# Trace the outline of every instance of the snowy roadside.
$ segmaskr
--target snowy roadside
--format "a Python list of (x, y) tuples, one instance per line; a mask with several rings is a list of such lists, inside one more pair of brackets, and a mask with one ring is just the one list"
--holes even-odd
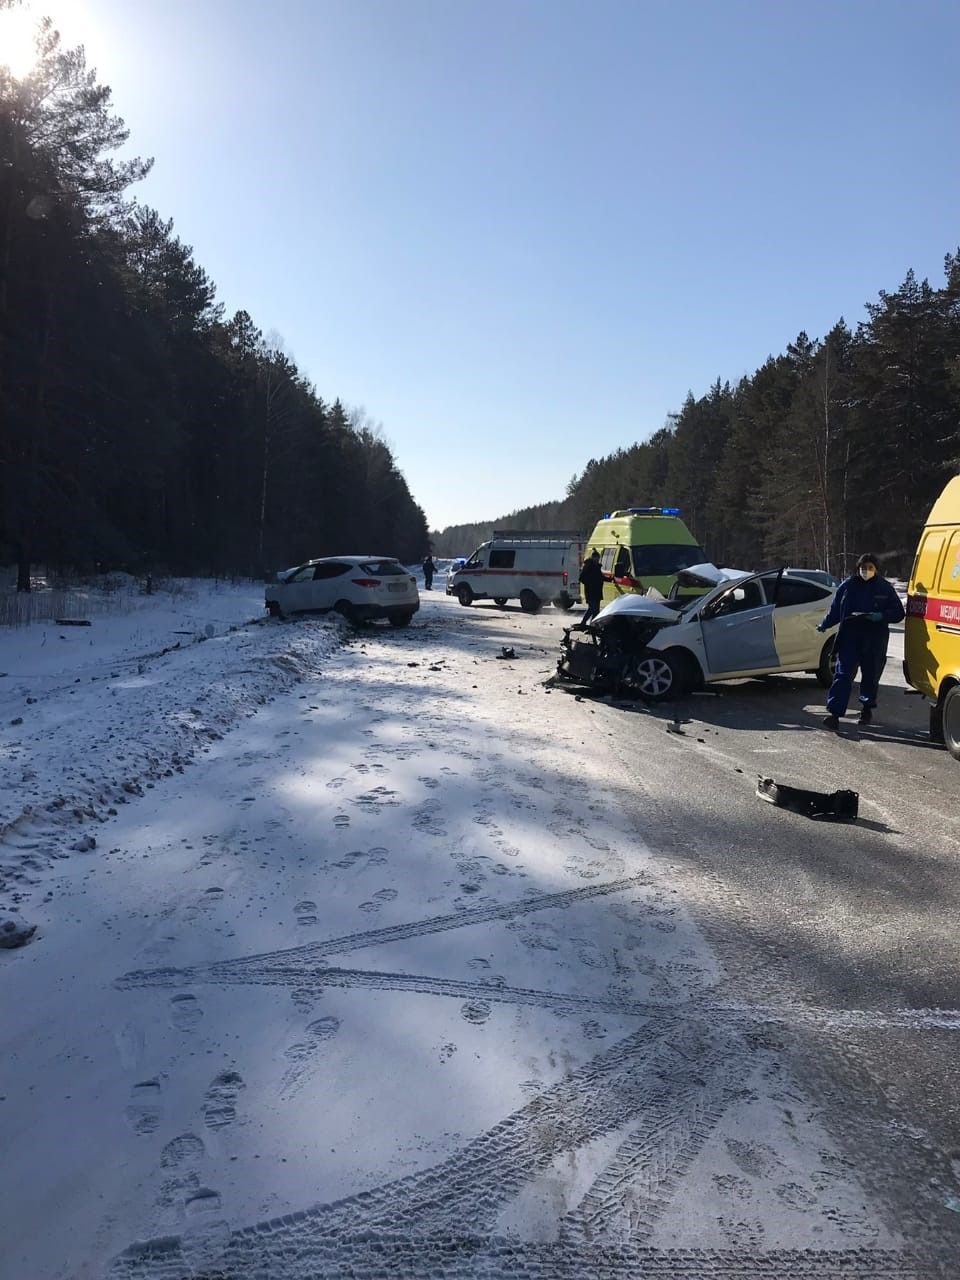
[(56, 860), (95, 849), (99, 826), (132, 798), (189, 764), (236, 723), (318, 666), (344, 639), (339, 619), (305, 620), (292, 630), (264, 622), (262, 586), (195, 582), (174, 594), (159, 592), (111, 614), (95, 614), (90, 626), (72, 627), (43, 622), (0, 632), (0, 911), (20, 903), (27, 887)]

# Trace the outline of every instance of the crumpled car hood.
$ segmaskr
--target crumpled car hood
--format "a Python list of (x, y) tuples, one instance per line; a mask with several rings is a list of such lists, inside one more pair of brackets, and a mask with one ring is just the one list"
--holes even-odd
[(600, 627), (617, 617), (639, 617), (666, 622), (677, 622), (679, 615), (679, 611), (660, 601), (636, 594), (627, 594), (606, 605), (589, 625), (593, 627)]
[(752, 575), (750, 571), (728, 568), (719, 568), (711, 563), (703, 563), (680, 571), (676, 576), (678, 584), (685, 587), (714, 586), (744, 578)]

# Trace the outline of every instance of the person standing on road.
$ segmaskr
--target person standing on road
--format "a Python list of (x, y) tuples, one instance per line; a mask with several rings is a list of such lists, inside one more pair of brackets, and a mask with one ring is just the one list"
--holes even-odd
[(435, 565), (431, 554), (428, 553), (427, 557), (422, 561), (422, 567), (424, 575), (425, 587), (428, 590), (432, 589), (432, 583), (435, 570)]
[(603, 576), (600, 560), (600, 553), (596, 549), (582, 565), (580, 573), (580, 583), (582, 587), (587, 607), (582, 617), (579, 625), (584, 626), (594, 617), (598, 614), (602, 603), (603, 583)]
[(846, 714), (854, 679), (860, 669), (860, 725), (870, 724), (876, 706), (879, 681), (886, 662), (889, 631), (889, 624), (903, 620), (905, 613), (895, 589), (883, 576), (876, 556), (864, 553), (858, 561), (856, 571), (839, 586), (827, 613), (816, 629), (822, 633), (839, 623), (839, 629), (834, 639), (835, 675), (826, 700), (827, 715), (823, 720), (824, 728), (838, 731), (840, 717)]

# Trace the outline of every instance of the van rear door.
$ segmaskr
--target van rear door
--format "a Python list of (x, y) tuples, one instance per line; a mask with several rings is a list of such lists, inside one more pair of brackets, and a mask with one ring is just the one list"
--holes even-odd
[(938, 664), (931, 641), (936, 636), (934, 615), (939, 594), (939, 584), (946, 568), (943, 553), (950, 532), (949, 528), (928, 527), (923, 531), (913, 570), (908, 596), (904, 646), (906, 675), (909, 683), (932, 699), (936, 699), (939, 685)]

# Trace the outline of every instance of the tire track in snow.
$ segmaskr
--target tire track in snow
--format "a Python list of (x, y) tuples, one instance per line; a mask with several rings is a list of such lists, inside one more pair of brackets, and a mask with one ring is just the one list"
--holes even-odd
[(500, 903), (361, 932), (280, 951), (268, 952), (202, 967), (182, 969), (169, 968), (131, 971), (118, 980), (121, 987), (167, 985), (167, 981), (181, 983), (199, 980), (202, 974), (205, 981), (231, 981), (231, 973), (247, 970), (264, 973), (271, 969), (304, 971), (326, 956), (471, 926), (476, 924), (511, 919), (528, 914), (553, 909), (562, 909), (593, 898), (620, 893), (649, 885), (652, 877), (642, 873), (634, 876), (551, 894), (533, 896), (508, 903)]
[(472, 1235), (411, 1236), (402, 1233), (342, 1238), (319, 1243), (308, 1253), (292, 1260), (278, 1238), (271, 1242), (266, 1232), (261, 1255), (263, 1269), (253, 1270), (239, 1259), (232, 1240), (220, 1259), (200, 1276), (191, 1269), (177, 1239), (167, 1238), (132, 1247), (112, 1265), (109, 1280), (185, 1280), (193, 1274), (197, 1280), (324, 1280), (347, 1275), (357, 1280), (463, 1280), (473, 1276), (506, 1280), (805, 1280), (954, 1280), (920, 1253), (900, 1254), (891, 1250), (848, 1249), (844, 1250), (778, 1249), (767, 1252), (699, 1249), (656, 1250), (640, 1247), (573, 1246), (566, 1244), (529, 1244), (501, 1238), (486, 1239)]

